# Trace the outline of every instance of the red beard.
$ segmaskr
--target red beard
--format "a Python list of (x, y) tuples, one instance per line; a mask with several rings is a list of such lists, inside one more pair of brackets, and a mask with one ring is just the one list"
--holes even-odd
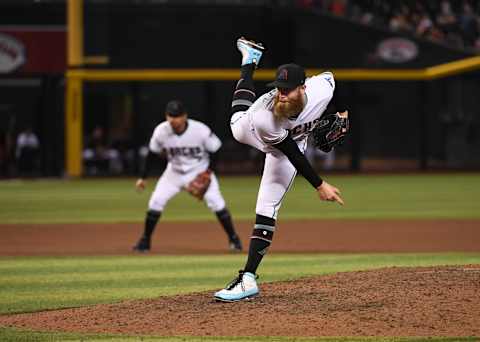
[(304, 106), (304, 102), (301, 96), (297, 99), (286, 102), (280, 102), (277, 95), (274, 100), (273, 114), (278, 118), (287, 118), (295, 116), (299, 114), (303, 110)]

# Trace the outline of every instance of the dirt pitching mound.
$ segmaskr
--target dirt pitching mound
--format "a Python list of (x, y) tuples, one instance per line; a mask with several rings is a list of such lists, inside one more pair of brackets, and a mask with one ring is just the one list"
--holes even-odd
[(388, 268), (370, 271), (349, 272), (285, 282), (260, 284), (261, 295), (249, 301), (234, 303), (218, 303), (213, 300), (211, 291), (194, 294), (112, 304), (26, 314), (0, 316), (0, 325), (44, 331), (58, 331), (141, 335), (246, 336), (480, 336), (480, 265), (414, 268)]

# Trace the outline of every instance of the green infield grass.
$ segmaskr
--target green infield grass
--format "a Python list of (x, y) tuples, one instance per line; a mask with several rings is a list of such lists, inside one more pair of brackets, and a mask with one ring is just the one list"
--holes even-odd
[[(151, 255), (140, 256), (126, 256), (74, 257), (0, 257), (0, 314), (19, 312), (27, 312), (113, 302), (130, 299), (149, 298), (160, 296), (211, 290), (221, 288), (236, 275), (236, 271), (242, 267), (245, 260), (245, 255), (179, 256)], [(480, 254), (445, 253), (439, 254), (271, 254), (264, 261), (259, 272), (261, 276), (260, 282), (268, 282), (295, 279), (300, 277), (358, 270), (364, 270), (390, 266), (420, 266), (470, 264), (480, 264)]]
[[(205, 291), (208, 296), (229, 281), (244, 262), (244, 255), (186, 256), (170, 256), (148, 255), (149, 256), (86, 257), (0, 257), (0, 314), (40, 311), (136, 299), (153, 298), (160, 296)], [(346, 255), (326, 254), (273, 254), (266, 258), (259, 271), (260, 283), (295, 279), (302, 277), (395, 266), (420, 266), (474, 264), (480, 263), (480, 254), (451, 253), (447, 254), (355, 254)], [(29, 333), (8, 328), (0, 330), (0, 340), (20, 340), (35, 336), (35, 341), (66, 339), (76, 339), (79, 335), (37, 333)], [(81, 339), (96, 340), (112, 339), (121, 341), (130, 339), (126, 337), (95, 335), (82, 335)], [(277, 338), (278, 341), (350, 341), (350, 339), (299, 339)], [(219, 339), (187, 338), (185, 341), (218, 341)], [(160, 341), (183, 341), (181, 338), (161, 338)], [(355, 341), (372, 341), (367, 339), (355, 339)], [(267, 337), (258, 341), (270, 341)], [(384, 339), (380, 341), (394, 341), (394, 339)], [(438, 339), (438, 341), (448, 341), (448, 339)], [(231, 340), (245, 341), (240, 338)]]
[[(312, 188), (302, 177), (298, 177), (292, 189), (287, 196), (280, 214), (282, 220), (297, 219), (480, 219), (480, 174), (471, 174), (451, 174), (326, 176), (327, 181), (341, 189), (346, 205), (342, 207), (333, 203), (320, 202)], [(93, 222), (139, 222), (143, 220), (149, 197), (156, 181), (153, 177), (149, 181), (147, 190), (140, 195), (134, 191), (134, 179), (43, 180), (26, 181), (18, 180), (0, 182), (0, 223), (70, 223)], [(256, 199), (260, 177), (222, 177), (220, 180), (221, 188), (228, 205), (236, 219), (251, 219), (254, 214)], [(181, 193), (168, 204), (162, 219), (168, 221), (182, 220), (195, 221), (216, 219), (203, 203), (196, 200), (185, 193)]]
[[(245, 255), (177, 256), (150, 255), (144, 256), (125, 256), (55, 257), (0, 257), (0, 314), (38, 311), (139, 299), (203, 291), (208, 295), (226, 284), (245, 261)], [(346, 203), (344, 207), (319, 201), (310, 185), (299, 177), (288, 195), (281, 213), (281, 219), (480, 219), (480, 174), (446, 174), (442, 175), (383, 175), (333, 176), (325, 178), (341, 189)], [(134, 179), (91, 179), (85, 180), (0, 181), (0, 224), (28, 223), (139, 222), (143, 220), (149, 196), (155, 181), (151, 179), (147, 191), (139, 195), (134, 190)], [(267, 257), (259, 270), (260, 283), (295, 279), (302, 277), (395, 266), (401, 267), (447, 265), (480, 264), (480, 253), (461, 253), (421, 254), (273, 254)], [(222, 191), (232, 212), (237, 219), (252, 219), (260, 177), (224, 177), (220, 179)], [(239, 337), (167, 337), (141, 336), (143, 341), (283, 341), (475, 341), (479, 338), (357, 338), (339, 337), (335, 338)], [(32, 332), (0, 327), (0, 341), (139, 341), (139, 336), (100, 335)], [(203, 204), (183, 193), (170, 202), (162, 220), (179, 221), (215, 220), (215, 218)]]

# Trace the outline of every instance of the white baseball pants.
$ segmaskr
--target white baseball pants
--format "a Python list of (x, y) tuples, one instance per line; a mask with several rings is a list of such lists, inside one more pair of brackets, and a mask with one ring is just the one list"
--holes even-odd
[[(272, 151), (266, 153), (263, 173), (258, 193), (256, 207), (256, 214), (276, 219), (283, 200), (286, 194), (291, 187), (297, 172), (295, 168), (284, 154), (278, 150), (272, 149)], [(255, 128), (251, 125), (247, 112), (236, 112), (231, 119), (231, 128), (234, 138), (241, 143), (249, 145), (261, 151), (265, 151), (266, 145), (258, 137), (255, 133)], [(306, 139), (298, 142), (300, 150), (304, 152), (306, 145)]]
[[(166, 204), (195, 178), (198, 173), (204, 171), (204, 168), (200, 169), (196, 169), (185, 174), (177, 172), (169, 164), (164, 172), (158, 181), (149, 201), (148, 207), (152, 210), (159, 211), (163, 211)], [(215, 174), (212, 171), (211, 178), (211, 183), (204, 196), (204, 200), (209, 209), (213, 212), (219, 211), (225, 208), (225, 201), (220, 191), (219, 184)]]

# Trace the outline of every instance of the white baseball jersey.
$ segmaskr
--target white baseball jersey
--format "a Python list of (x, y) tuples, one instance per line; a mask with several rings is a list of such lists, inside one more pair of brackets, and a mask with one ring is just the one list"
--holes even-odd
[(261, 151), (266, 153), (265, 165), (257, 200), (256, 213), (276, 219), (283, 198), (290, 187), (296, 174), (296, 170), (285, 155), (279, 150), (271, 146), (284, 140), (289, 132), (303, 153), (306, 148), (308, 136), (319, 121), (334, 93), (335, 85), (333, 74), (328, 72), (306, 79), (306, 104), (301, 113), (296, 118), (276, 118), (273, 114), (273, 101), (277, 92), (275, 89), (259, 97), (251, 107), (245, 112), (236, 112), (231, 119), (231, 127), (233, 135), (237, 141), (254, 147)]
[(274, 99), (277, 93), (276, 88), (260, 97), (247, 111), (256, 136), (263, 144), (262, 151), (267, 152), (273, 151), (271, 145), (279, 143), (287, 137), (289, 130), (293, 139), (298, 143), (306, 139), (320, 119), (332, 97), (335, 86), (333, 75), (329, 71), (313, 77), (306, 80), (306, 102), (305, 107), (301, 113), (295, 118), (288, 118), (278, 119), (272, 115), (273, 105)]
[(176, 134), (173, 130), (170, 124), (166, 121), (158, 125), (155, 129), (150, 141), (149, 149), (155, 153), (165, 152), (169, 163), (174, 170), (183, 173), (188, 173), (189, 171), (203, 167), (204, 171), (208, 167), (209, 163), (209, 153), (214, 153), (220, 148), (222, 143), (209, 127), (202, 123), (192, 119), (187, 119), (187, 129), (182, 134)]
[[(197, 174), (206, 170), (209, 165), (209, 154), (218, 151), (222, 144), (218, 137), (213, 133), (209, 127), (202, 123), (192, 119), (187, 119), (187, 129), (179, 135), (175, 133), (167, 120), (156, 127), (149, 143), (149, 149), (154, 152), (158, 153), (165, 152), (168, 160), (168, 164), (166, 169), (158, 181), (155, 189), (151, 196), (149, 203), (149, 209), (162, 211), (169, 200), (189, 184), (195, 178)], [(212, 172), (210, 185), (204, 196), (204, 200), (209, 208), (214, 212), (219, 211), (225, 208), (225, 202), (220, 190), (216, 176)]]

